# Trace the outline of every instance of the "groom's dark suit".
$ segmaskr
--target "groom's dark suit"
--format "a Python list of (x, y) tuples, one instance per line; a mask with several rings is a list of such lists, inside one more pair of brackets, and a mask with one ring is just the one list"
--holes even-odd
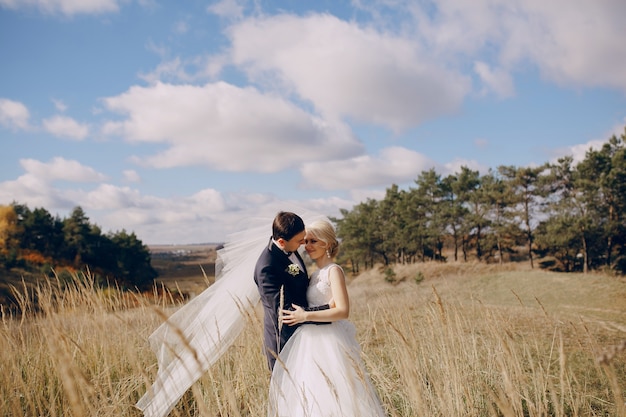
[[(280, 292), (282, 286), (284, 299), (283, 305), (285, 309), (291, 309), (292, 304), (307, 308), (308, 304), (306, 296), (309, 280), (305, 265), (298, 253), (294, 252), (299, 262), (297, 271), (290, 267), (293, 263), (287, 254), (270, 239), (268, 247), (264, 249), (257, 262), (254, 274), (254, 280), (258, 287), (264, 310), (264, 345), (269, 367), (272, 371), (277, 355), (298, 326), (283, 325), (279, 330), (278, 321), (278, 313), (280, 301)], [(328, 305), (321, 308), (328, 308)]]

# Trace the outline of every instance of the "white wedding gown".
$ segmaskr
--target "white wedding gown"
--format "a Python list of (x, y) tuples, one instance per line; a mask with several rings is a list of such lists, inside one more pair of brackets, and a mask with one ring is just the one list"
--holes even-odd
[[(356, 339), (356, 331), (354, 325), (346, 319), (328, 324), (306, 324), (299, 327), (283, 348), (275, 365), (270, 382), (268, 417), (377, 417), (386, 415), (360, 357), (360, 347)], [(328, 304), (332, 298), (331, 289), (328, 275), (331, 268), (340, 266), (331, 264), (312, 274), (307, 296), (310, 307)]]

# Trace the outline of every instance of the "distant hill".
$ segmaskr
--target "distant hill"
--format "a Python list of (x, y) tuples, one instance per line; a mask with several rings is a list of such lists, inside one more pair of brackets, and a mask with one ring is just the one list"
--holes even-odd
[(202, 244), (170, 245), (148, 245), (152, 259), (151, 263), (159, 275), (155, 281), (159, 285), (164, 285), (171, 290), (178, 291), (189, 296), (196, 295), (215, 280), (215, 269), (216, 251), (221, 247), (221, 243), (204, 243)]

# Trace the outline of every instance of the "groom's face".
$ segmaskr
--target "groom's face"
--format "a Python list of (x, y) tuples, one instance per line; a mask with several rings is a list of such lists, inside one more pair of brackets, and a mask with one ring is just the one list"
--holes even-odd
[(289, 252), (293, 252), (297, 250), (304, 242), (305, 235), (305, 231), (300, 232), (302, 233), (297, 234), (291, 239), (287, 241), (285, 239), (284, 244), (284, 250)]

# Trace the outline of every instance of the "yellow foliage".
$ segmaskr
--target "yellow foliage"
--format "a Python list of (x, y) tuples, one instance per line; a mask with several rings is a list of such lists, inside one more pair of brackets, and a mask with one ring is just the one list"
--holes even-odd
[(0, 252), (6, 251), (10, 245), (10, 240), (12, 235), (16, 232), (17, 226), (17, 215), (13, 207), (11, 206), (0, 205)]

